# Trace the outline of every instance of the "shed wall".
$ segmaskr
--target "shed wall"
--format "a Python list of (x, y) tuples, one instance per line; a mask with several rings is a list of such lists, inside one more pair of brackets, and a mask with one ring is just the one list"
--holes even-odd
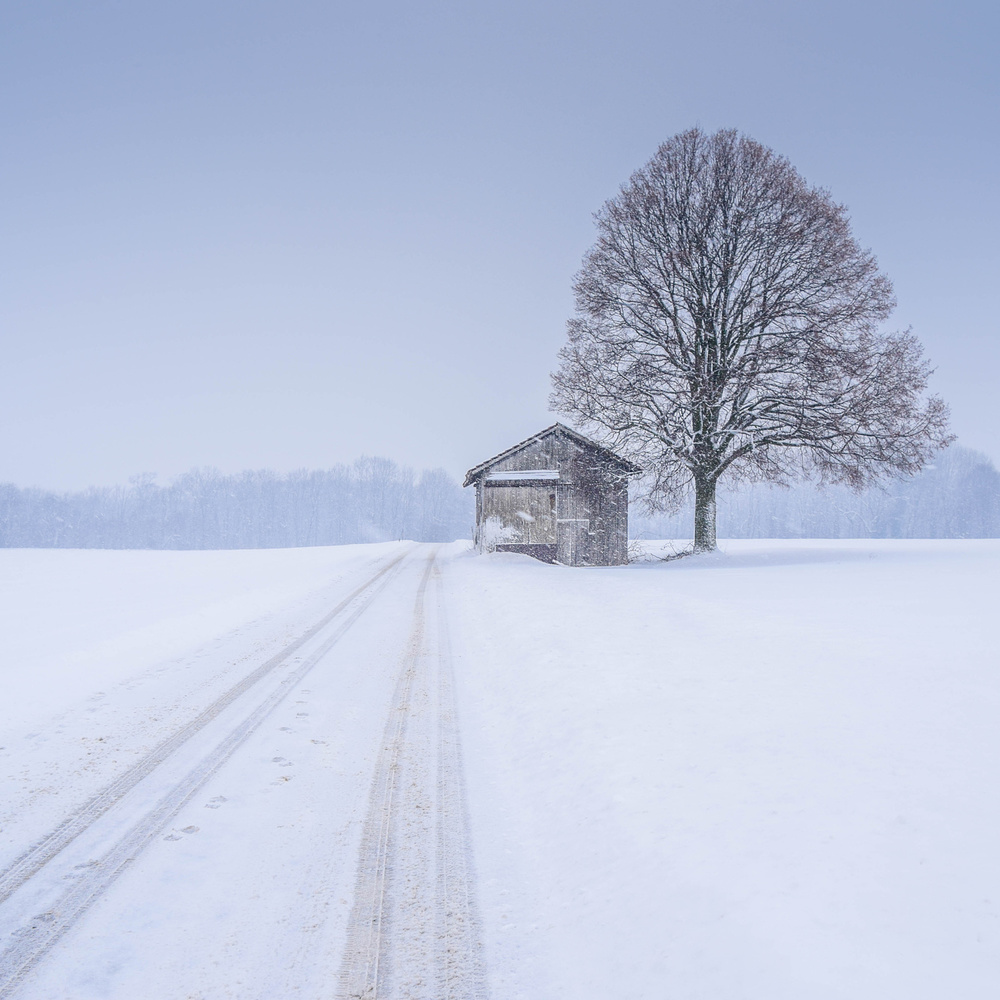
[[(557, 561), (572, 565), (615, 565), (627, 562), (627, 476), (620, 464), (600, 449), (585, 446), (557, 430), (488, 466), (477, 481), (477, 535), (484, 520), (494, 517), (511, 530), (510, 547), (537, 554), (525, 546), (546, 546), (544, 558), (550, 558), (553, 545)], [(558, 470), (558, 481), (490, 481), (490, 474)]]

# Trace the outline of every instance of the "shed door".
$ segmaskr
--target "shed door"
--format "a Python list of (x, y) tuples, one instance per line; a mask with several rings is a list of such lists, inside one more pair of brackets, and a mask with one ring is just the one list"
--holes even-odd
[(589, 560), (589, 531), (590, 523), (589, 519), (560, 519), (557, 523), (557, 547), (556, 560), (565, 565), (585, 565)]

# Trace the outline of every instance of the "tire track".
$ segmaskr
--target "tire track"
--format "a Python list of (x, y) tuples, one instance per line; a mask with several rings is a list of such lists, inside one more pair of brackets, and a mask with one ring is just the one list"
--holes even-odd
[[(71, 837), (66, 835), (61, 847), (53, 849), (53, 834), (35, 848), (48, 851), (45, 860), (35, 862), (33, 870), (18, 883), (22, 886), (64, 847), (114, 805), (129, 790), (155, 769), (169, 753), (149, 763), (165, 745), (175, 750), (280, 663), (350, 607), (349, 613), (323, 642), (177, 783), (97, 861), (88, 867), (73, 887), (63, 893), (49, 911), (39, 914), (13, 934), (14, 940), (0, 955), (0, 1000), (13, 996), (31, 970), (66, 932), (74, 925), (173, 818), (343, 636), (395, 576), (408, 552), (404, 552), (349, 595), (314, 627), (216, 701), (198, 719), (200, 725), (194, 730), (191, 723), (128, 772), (142, 771), (109, 802), (103, 794), (91, 801), (101, 810), (91, 816), (82, 809), (70, 819), (88, 815), (87, 823), (78, 820)], [(58, 830), (70, 829), (65, 822)]]
[[(466, 815), (459, 740), (453, 700), (452, 673), (439, 571), (432, 555), (417, 592), (410, 639), (393, 696), (376, 765), (361, 842), (355, 894), (340, 973), (338, 998), (346, 1000), (487, 1000), (487, 992)], [(430, 623), (425, 608), (428, 584), (434, 581), (439, 615)], [(429, 631), (436, 633), (436, 644), (428, 640)]]
[(0, 872), (0, 904), (4, 901), (160, 765), (177, 750), (202, 730), (222, 712), (262, 680), (342, 613), (361, 595), (397, 566), (408, 553), (404, 552), (381, 569), (347, 596), (317, 623), (270, 659), (229, 688), (191, 721), (164, 740), (107, 786), (69, 815), (48, 834), (15, 859), (7, 868)]
[(378, 985), (385, 976), (385, 955), (387, 911), (387, 887), (392, 819), (397, 790), (400, 757), (405, 739), (411, 693), (424, 643), (424, 596), (433, 565), (432, 556), (420, 582), (414, 609), (414, 620), (401, 672), (396, 684), (377, 762), (363, 831), (354, 903), (349, 921), (348, 936), (341, 972), (341, 997), (373, 1000), (378, 994)]
[(484, 1000), (488, 995), (486, 971), (481, 949), (482, 929), (476, 895), (462, 757), (454, 695), (454, 674), (441, 573), (435, 568), (438, 602), (438, 723), (439, 727), (436, 877), (437, 883), (437, 997), (441, 1000)]

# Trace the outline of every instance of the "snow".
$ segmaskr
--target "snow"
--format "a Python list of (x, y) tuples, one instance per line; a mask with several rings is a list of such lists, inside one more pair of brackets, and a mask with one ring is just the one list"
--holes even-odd
[[(723, 542), (720, 554), (613, 568), (568, 569), (509, 554), (473, 555), (463, 543), (439, 549), (486, 964), (494, 1000), (621, 998), (983, 998), (994, 995), (1000, 959), (1000, 805), (994, 792), (1000, 748), (1000, 696), (994, 628), (1000, 547), (995, 541), (767, 541)], [(393, 557), (410, 553), (354, 626), (39, 965), (18, 995), (28, 998), (318, 996), (336, 978), (354, 887), (362, 818), (426, 557), (435, 547), (402, 544), (209, 553), (0, 550), (0, 666), (2, 681), (0, 868), (142, 752), (295, 637)], [(137, 800), (121, 823), (148, 808)]]
[(551, 470), (539, 469), (535, 470), (501, 471), (488, 473), (486, 479), (490, 481), (510, 481), (514, 482), (528, 480), (559, 480), (559, 469)]
[(0, 706), (0, 732), (16, 731), (23, 722), (31, 726), (106, 687), (129, 680), (147, 668), (192, 651), (254, 620), (271, 619), (304, 601), (322, 599), (324, 586), (334, 585), (394, 545), (351, 545), (289, 550), (187, 551), (140, 551), (0, 549), (0, 627), (4, 696)]
[(754, 542), (726, 542), (720, 555), (581, 572), (504, 554), (456, 560), (449, 573), (471, 805), (491, 965), (501, 997), (863, 998), (993, 996), (1000, 959), (1000, 808), (995, 794), (1000, 696), (994, 629), (1000, 549), (996, 542)]

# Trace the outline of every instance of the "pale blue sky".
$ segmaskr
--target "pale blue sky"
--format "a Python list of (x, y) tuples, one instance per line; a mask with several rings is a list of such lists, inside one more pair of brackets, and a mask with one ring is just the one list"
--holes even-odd
[(740, 128), (790, 158), (804, 176), (850, 206), (856, 232), (894, 280), (900, 305), (893, 325), (912, 325), (939, 370), (933, 386), (950, 401), (960, 442), (1000, 457), (1000, 327), (996, 309), (1000, 79), (997, 6), (984, 3), (392, 3), (357, 6), (312, 2), (32, 2), (0, 4), (0, 340), (0, 481), (60, 488), (119, 482), (146, 470), (167, 478), (197, 464), (223, 469), (323, 467), (367, 452), (458, 473), (554, 420), (547, 408), (548, 380), (571, 308), (571, 280), (592, 237), (591, 215), (668, 136), (693, 125)]

